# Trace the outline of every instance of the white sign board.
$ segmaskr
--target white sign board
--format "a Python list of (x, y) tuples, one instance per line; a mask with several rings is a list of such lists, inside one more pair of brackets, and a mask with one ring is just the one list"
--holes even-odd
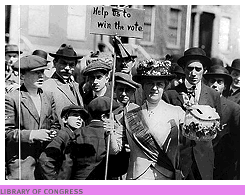
[(120, 8), (120, 10), (114, 7), (108, 6), (92, 6), (91, 13), (91, 20), (90, 33), (95, 34), (100, 34), (113, 35), (138, 38), (143, 38), (144, 16), (144, 10), (142, 9)]

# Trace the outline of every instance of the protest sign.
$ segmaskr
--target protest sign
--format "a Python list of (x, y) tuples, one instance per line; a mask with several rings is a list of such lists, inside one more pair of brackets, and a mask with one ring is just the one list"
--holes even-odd
[(143, 38), (144, 16), (144, 11), (143, 9), (121, 8), (117, 8), (109, 6), (92, 6), (91, 13), (91, 20), (90, 33), (95, 34), (115, 35), (120, 36), (139, 38)]

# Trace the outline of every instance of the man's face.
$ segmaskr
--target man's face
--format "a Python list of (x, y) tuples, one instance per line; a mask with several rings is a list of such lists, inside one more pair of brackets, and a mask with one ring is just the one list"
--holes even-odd
[(6, 53), (5, 55), (5, 59), (8, 63), (9, 66), (10, 64), (10, 66), (14, 64), (14, 62), (16, 62), (17, 61), (19, 56), (18, 53)]
[(199, 83), (202, 79), (202, 78), (204, 71), (203, 66), (200, 62), (196, 61), (194, 61), (186, 65), (185, 70), (186, 78), (189, 83), (193, 85), (195, 85)]
[(165, 81), (161, 79), (154, 80), (150, 80), (146, 79), (148, 80), (143, 81), (143, 88), (144, 94), (148, 102), (149, 101), (151, 103), (157, 103), (161, 100), (163, 92), (164, 92), (165, 86), (166, 85)]
[(117, 58), (116, 65), (116, 71), (127, 73), (129, 73), (135, 64), (135, 60), (130, 58)]
[(115, 89), (117, 100), (118, 98), (118, 101), (125, 105), (129, 102), (133, 95), (135, 91), (135, 89), (127, 85), (121, 83), (117, 83), (116, 86), (116, 91)]
[(232, 70), (231, 75), (233, 79), (232, 86), (232, 87), (236, 88), (240, 88), (240, 71), (236, 70)]
[(61, 58), (58, 59), (58, 60), (54, 62), (54, 66), (56, 69), (56, 73), (57, 73), (66, 81), (68, 80), (73, 73), (74, 70), (76, 65), (76, 60), (69, 60)]
[(99, 70), (98, 70), (91, 72), (88, 76), (88, 80), (91, 86), (93, 91), (98, 92), (100, 91), (105, 87), (109, 80), (109, 78), (107, 74), (105, 74)]
[(27, 71), (23, 74), (21, 75), (21, 79), (22, 78), (25, 85), (27, 87), (35, 89), (41, 88), (44, 81), (44, 70), (40, 70), (36, 71)]
[(69, 113), (67, 118), (62, 120), (64, 121), (63, 122), (68, 124), (68, 127), (69, 125), (72, 129), (76, 129), (81, 127), (83, 123), (83, 120), (80, 112), (76, 111), (70, 111), (70, 113)]
[(214, 89), (221, 94), (222, 94), (225, 89), (225, 79), (221, 77), (217, 77), (213, 78), (209, 78), (208, 81), (208, 86)]

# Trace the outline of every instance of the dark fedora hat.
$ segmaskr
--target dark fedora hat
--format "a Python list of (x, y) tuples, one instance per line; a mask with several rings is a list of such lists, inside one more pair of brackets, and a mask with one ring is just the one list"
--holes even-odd
[(87, 110), (84, 109), (84, 108), (77, 105), (72, 105), (74, 104), (67, 106), (63, 108), (61, 114), (61, 118), (62, 118), (64, 117), (72, 111), (75, 111), (81, 113), (83, 119), (85, 120), (89, 118), (89, 114), (88, 114)]
[(143, 81), (146, 79), (151, 79), (149, 80), (156, 79), (165, 79), (170, 80), (176, 77), (176, 75), (171, 73), (171, 62), (167, 60), (161, 60), (149, 59), (151, 60), (146, 60), (139, 62), (139, 63), (136, 70), (137, 72), (137, 74), (133, 76), (133, 80), (139, 83), (145, 82)]
[(20, 52), (20, 54), (24, 53), (21, 51), (19, 51), (19, 50), (18, 46), (14, 44), (8, 44), (6, 45), (5, 46), (5, 53), (19, 53)]
[(47, 52), (46, 52), (42, 50), (36, 50), (34, 51), (33, 51), (32, 55), (36, 55), (45, 59), (48, 61), (47, 62), (47, 63), (51, 62), (47, 60), (47, 55)]
[(207, 78), (207, 80), (211, 78), (220, 77), (224, 78), (226, 83), (228, 84), (226, 85), (230, 85), (232, 82), (232, 78), (229, 73), (227, 69), (222, 66), (218, 65), (213, 65), (215, 66), (210, 67), (209, 71), (205, 74), (203, 75), (206, 80)]
[(55, 54), (53, 53), (49, 53), (50, 56), (56, 58), (61, 58), (71, 60), (77, 60), (83, 58), (83, 56), (77, 56), (77, 55), (72, 46), (70, 45), (64, 44), (63, 43)]
[(180, 57), (177, 62), (181, 67), (185, 68), (185, 67), (189, 61), (194, 60), (198, 60), (203, 64), (203, 68), (204, 68), (208, 69), (211, 65), (212, 63), (210, 59), (210, 58), (207, 57), (205, 51), (203, 49), (195, 47), (189, 49), (184, 52), (184, 56)]
[(240, 71), (240, 59), (235, 59), (234, 61), (233, 59), (231, 66), (229, 67), (230, 66), (225, 67), (229, 70), (230, 73), (233, 69), (234, 70)]
[(141, 85), (136, 82), (132, 80), (132, 76), (129, 74), (121, 72), (116, 72), (115, 75), (115, 82), (117, 83), (121, 83), (130, 87), (134, 89), (141, 87), (139, 86)]
[(173, 63), (171, 68), (172, 70), (170, 71), (174, 74), (178, 75), (185, 76), (185, 73), (182, 67), (175, 63)]
[(131, 44), (118, 44), (118, 45), (120, 52), (117, 56), (117, 57), (122, 58), (137, 58), (137, 56), (135, 50), (132, 46)]

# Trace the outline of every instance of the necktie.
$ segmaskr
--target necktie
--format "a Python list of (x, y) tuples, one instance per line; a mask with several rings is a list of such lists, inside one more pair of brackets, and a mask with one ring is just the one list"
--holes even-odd
[(187, 96), (189, 97), (189, 101), (192, 97), (195, 98), (195, 92), (196, 86), (192, 86), (192, 87), (187, 89)]

